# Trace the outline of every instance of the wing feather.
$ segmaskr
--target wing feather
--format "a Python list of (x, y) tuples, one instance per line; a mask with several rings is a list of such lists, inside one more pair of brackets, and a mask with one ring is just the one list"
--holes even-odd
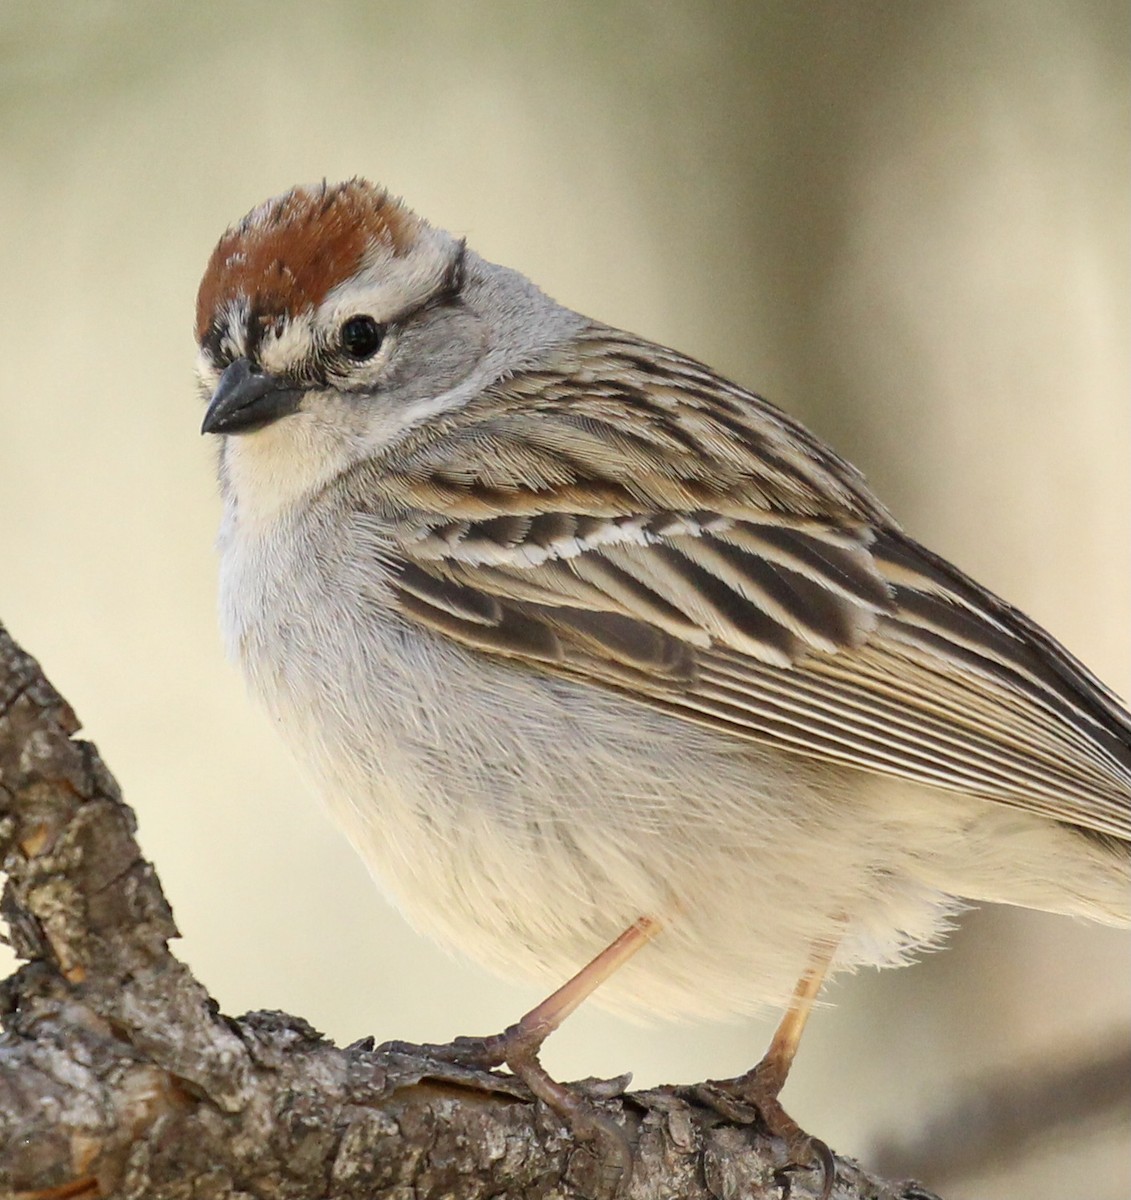
[(481, 418), (422, 445), (412, 468), (385, 485), (401, 536), (395, 588), (406, 616), (470, 648), (610, 688), (686, 720), (802, 754), (984, 797), (1117, 838), (1131, 839), (1131, 717), (1114, 695), (1035, 623), (905, 536), (852, 469), (787, 416), (689, 359), (594, 325), (570, 359), (498, 384)]

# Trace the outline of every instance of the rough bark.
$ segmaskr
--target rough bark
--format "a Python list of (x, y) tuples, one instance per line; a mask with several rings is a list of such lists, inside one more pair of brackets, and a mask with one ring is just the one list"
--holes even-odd
[[(332, 1045), (299, 1017), (263, 1012), (227, 1018), (167, 946), (177, 931), (156, 875), (134, 841), (135, 819), (93, 745), (74, 738), (80, 724), (67, 704), (0, 626), (0, 853), (7, 880), (1, 905), (16, 953), (26, 962), (0, 986), (0, 1195), (28, 1200), (111, 1197), (181, 1200), (335, 1198), (599, 1197), (619, 1193), (627, 1199), (725, 1197), (804, 1200), (820, 1194), (821, 1172), (789, 1165), (782, 1146), (757, 1123), (730, 1120), (702, 1101), (701, 1088), (665, 1088), (626, 1094), (614, 1083), (588, 1085), (596, 1106), (622, 1130), (634, 1157), (630, 1177), (618, 1170), (616, 1148), (579, 1140), (508, 1075), (447, 1067), (418, 1054)], [(838, 1158), (836, 1198), (931, 1200), (917, 1185), (885, 1183)]]

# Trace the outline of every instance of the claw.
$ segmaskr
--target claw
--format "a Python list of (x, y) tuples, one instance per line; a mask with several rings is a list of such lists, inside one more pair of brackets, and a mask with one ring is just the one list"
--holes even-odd
[[(448, 1044), (414, 1044), (401, 1041), (389, 1041), (377, 1048), (376, 1052), (428, 1059), (463, 1070), (489, 1070), (505, 1065), (534, 1098), (542, 1103), (560, 1119), (579, 1141), (594, 1143), (600, 1148), (595, 1153), (599, 1161), (612, 1164), (613, 1181), (609, 1191), (611, 1197), (617, 1196), (631, 1176), (634, 1159), (633, 1148), (624, 1130), (614, 1121), (599, 1111), (596, 1102), (621, 1094), (631, 1078), (628, 1074), (613, 1080), (586, 1080), (572, 1086), (553, 1080), (538, 1058), (541, 1041), (519, 1023), (501, 1034), (488, 1037), (458, 1037)], [(509, 1077), (496, 1076), (503, 1083)]]
[(800, 1166), (819, 1165), (823, 1173), (820, 1200), (830, 1200), (836, 1179), (836, 1166), (834, 1156), (825, 1142), (805, 1132), (785, 1111), (778, 1098), (785, 1083), (807, 1020), (819, 992), (835, 947), (819, 947), (814, 950), (809, 968), (799, 981), (790, 1005), (776, 1031), (765, 1056), (753, 1069), (734, 1079), (713, 1082), (696, 1090), (697, 1096), (732, 1121), (749, 1122), (755, 1114), (769, 1132), (783, 1141), (792, 1164)]
[(757, 1121), (774, 1137), (779, 1138), (784, 1145), (791, 1165), (801, 1167), (820, 1167), (823, 1177), (820, 1200), (830, 1200), (836, 1180), (836, 1165), (834, 1156), (826, 1143), (803, 1130), (786, 1112), (778, 1099), (777, 1092), (779, 1085), (774, 1070), (763, 1070), (765, 1063), (761, 1063), (744, 1075), (731, 1080), (711, 1081), (694, 1089), (694, 1096), (733, 1123), (751, 1124)]
[[(570, 1128), (578, 1139), (601, 1144), (604, 1152), (598, 1155), (600, 1161), (613, 1161), (616, 1176), (610, 1195), (617, 1196), (630, 1179), (634, 1158), (632, 1146), (623, 1128), (598, 1111), (595, 1101), (603, 1097), (601, 1091), (593, 1087), (566, 1086), (553, 1079), (540, 1063), (539, 1054), (543, 1042), (590, 993), (659, 932), (659, 921), (645, 916), (636, 921), (565, 984), (502, 1034), (480, 1038), (458, 1037), (450, 1044), (413, 1046), (402, 1042), (387, 1042), (378, 1050), (401, 1055), (420, 1055), (464, 1069), (492, 1070), (505, 1065), (536, 1099), (542, 1102)], [(614, 1081), (616, 1095), (628, 1083), (626, 1079)]]

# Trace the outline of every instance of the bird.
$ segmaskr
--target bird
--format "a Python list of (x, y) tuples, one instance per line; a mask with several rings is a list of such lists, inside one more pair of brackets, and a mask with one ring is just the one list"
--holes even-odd
[(941, 941), (959, 908), (978, 902), (1008, 903), (1125, 927), (1131, 922), (1131, 715), (1115, 695), (1037, 623), (906, 534), (860, 473), (790, 415), (692, 357), (577, 313), (419, 216), (385, 188), (360, 179), (299, 186), (256, 207), (224, 233), (208, 261), (196, 301), (197, 375), (206, 410), (202, 431), (218, 439), (220, 615), (227, 649), (371, 872), (417, 928), (504, 975), (560, 987), (503, 1035), (450, 1043), (488, 1066), (510, 1065), (546, 1103), (576, 1116), (584, 1106), (538, 1062), (542, 1040), (585, 998), (639, 1018), (719, 1019), (772, 1008), (785, 1013), (763, 1061), (732, 1083), (794, 1131), (776, 1100), (822, 982), (844, 971), (902, 965)]

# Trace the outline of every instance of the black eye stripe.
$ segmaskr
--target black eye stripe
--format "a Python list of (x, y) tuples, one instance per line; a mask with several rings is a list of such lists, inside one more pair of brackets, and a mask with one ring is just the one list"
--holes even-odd
[(362, 361), (373, 356), (380, 347), (385, 335), (385, 327), (366, 314), (359, 314), (344, 321), (340, 329), (340, 343), (343, 354), (356, 361)]

